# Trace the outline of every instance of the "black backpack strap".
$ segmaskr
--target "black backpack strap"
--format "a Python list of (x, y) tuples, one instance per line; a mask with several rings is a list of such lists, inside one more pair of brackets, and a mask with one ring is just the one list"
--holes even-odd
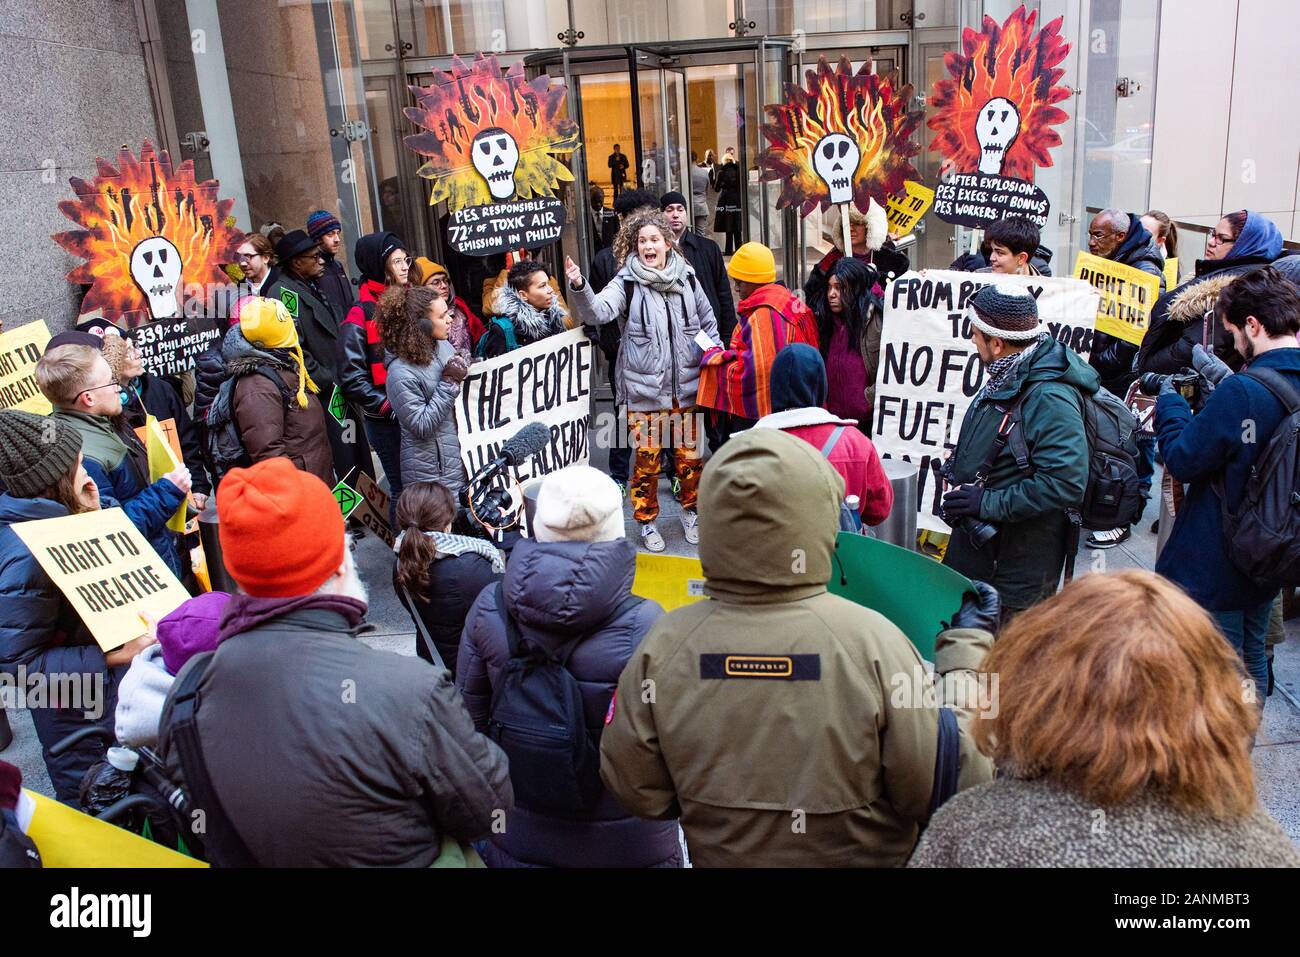
[(1300, 392), (1289, 377), (1274, 369), (1264, 367), (1244, 370), (1238, 374), (1254, 380), (1265, 387), (1281, 404), (1288, 416), (1300, 411)]
[(259, 866), (228, 817), (214, 789), (203, 754), (197, 726), (198, 688), (215, 652), (207, 652), (194, 656), (186, 673), (178, 679), (171, 692), (171, 738), (180, 760), (190, 807), (205, 811), (210, 825), (201, 837), (212, 863), (222, 867), (254, 867)]
[(994, 408), (1003, 412), (1003, 418), (999, 426), (995, 439), (987, 457), (976, 474), (976, 482), (981, 485), (985, 483), (996, 460), (1009, 442), (1018, 468), (1026, 472), (1030, 471), (1028, 452), (1020, 426), (1020, 410), (1028, 390), (1020, 392), (1008, 406), (994, 404)]
[(938, 725), (935, 770), (929, 814), (931, 816), (957, 791), (960, 767), (960, 732), (955, 713), (952, 709), (941, 706), (938, 710)]

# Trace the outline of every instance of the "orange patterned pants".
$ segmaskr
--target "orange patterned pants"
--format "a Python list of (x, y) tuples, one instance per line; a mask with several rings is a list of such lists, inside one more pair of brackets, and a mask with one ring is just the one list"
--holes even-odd
[(675, 459), (676, 476), (680, 483), (680, 504), (683, 509), (695, 510), (702, 467), (698, 445), (699, 424), (696, 409), (692, 407), (653, 412), (628, 412), (629, 436), (635, 450), (630, 491), (636, 522), (653, 522), (659, 514), (657, 495), (661, 464), (661, 449), (671, 448)]

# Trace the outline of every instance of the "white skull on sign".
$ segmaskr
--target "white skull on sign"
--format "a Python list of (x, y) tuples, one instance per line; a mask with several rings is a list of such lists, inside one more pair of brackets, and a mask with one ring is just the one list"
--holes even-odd
[(481, 130), (475, 136), (471, 144), (473, 165), (486, 181), (491, 195), (494, 199), (503, 200), (512, 198), (516, 192), (514, 176), (519, 157), (518, 146), (513, 137), (503, 129), (494, 127)]
[(179, 302), (176, 293), (182, 270), (182, 261), (178, 250), (170, 241), (160, 236), (155, 236), (143, 240), (135, 246), (130, 258), (130, 272), (135, 282), (148, 298), (149, 309), (152, 319), (175, 318), (180, 312)]
[(853, 193), (853, 177), (859, 163), (861, 154), (858, 145), (848, 136), (842, 133), (831, 133), (821, 138), (813, 149), (813, 168), (829, 188), (831, 204), (850, 203)]
[(988, 101), (980, 111), (976, 122), (975, 135), (981, 149), (978, 172), (1000, 176), (1007, 151), (1017, 137), (1020, 126), (1020, 115), (1016, 106), (1006, 98), (998, 97)]

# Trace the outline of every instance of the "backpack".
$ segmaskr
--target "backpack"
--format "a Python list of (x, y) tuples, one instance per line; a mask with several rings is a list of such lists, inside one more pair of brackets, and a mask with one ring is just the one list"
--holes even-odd
[[(842, 500), (840, 508), (839, 530), (857, 534), (869, 534), (866, 529), (861, 523), (859, 514), (848, 504), (847, 500)], [(847, 426), (840, 425), (832, 430), (821, 450), (821, 454), (829, 461), (829, 456), (838, 443)]]
[[(1138, 519), (1143, 503), (1137, 469), (1140, 452), (1137, 444), (1138, 420), (1124, 402), (1106, 389), (1100, 388), (1093, 395), (1081, 393), (1083, 418), (1089, 456), (1087, 480), (1081, 504), (1077, 510), (1070, 510), (1070, 519), (1075, 526), (1096, 530), (1106, 530), (1127, 526)], [(1014, 427), (1019, 421), (1020, 408), (1029, 390), (1024, 390), (1008, 407), (994, 406), (1005, 414), (992, 455), (986, 464), (985, 473), (1003, 446), (1009, 443), (1018, 468), (1025, 472), (1033, 472), (1022, 430)]]
[(1286, 414), (1264, 446), (1247, 479), (1241, 499), (1235, 511), (1229, 508), (1222, 474), (1211, 485), (1220, 500), (1226, 551), (1231, 561), (1244, 575), (1273, 587), (1288, 588), (1300, 585), (1300, 423), (1300, 391), (1284, 375), (1273, 369), (1260, 368), (1237, 373), (1259, 382), (1282, 404)]
[[(209, 455), (214, 473), (214, 480), (217, 485), (230, 469), (251, 464), (233, 413), (234, 393), (236, 383), (241, 376), (228, 375), (222, 382), (208, 412), (206, 435)], [(275, 383), (288, 409), (293, 398), (281, 378), (271, 368), (259, 365), (256, 370), (246, 375), (261, 374)]]
[[(589, 636), (580, 634), (552, 653), (522, 638), (506, 607), (503, 582), (496, 583), (495, 600), (506, 631), (510, 657), (493, 689), (487, 735), (506, 752), (517, 805), (527, 809), (558, 816), (581, 814), (593, 806), (601, 791), (600, 758), (597, 740), (587, 729), (581, 689), (566, 665), (579, 644)], [(630, 594), (608, 617), (593, 629), (593, 634), (644, 600)]]
[(475, 348), (475, 356), (481, 359), (488, 358), (486, 351), (492, 328), (495, 327), (500, 330), (504, 338), (505, 346), (505, 352), (510, 352), (518, 348), (518, 342), (513, 323), (509, 318), (494, 316), (488, 321), (486, 330), (479, 340)]

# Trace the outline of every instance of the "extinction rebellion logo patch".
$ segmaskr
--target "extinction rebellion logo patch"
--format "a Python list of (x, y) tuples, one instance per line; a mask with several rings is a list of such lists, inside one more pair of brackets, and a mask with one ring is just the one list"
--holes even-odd
[(815, 654), (767, 655), (701, 654), (700, 659), (700, 677), (705, 680), (747, 679), (820, 680), (820, 656)]

